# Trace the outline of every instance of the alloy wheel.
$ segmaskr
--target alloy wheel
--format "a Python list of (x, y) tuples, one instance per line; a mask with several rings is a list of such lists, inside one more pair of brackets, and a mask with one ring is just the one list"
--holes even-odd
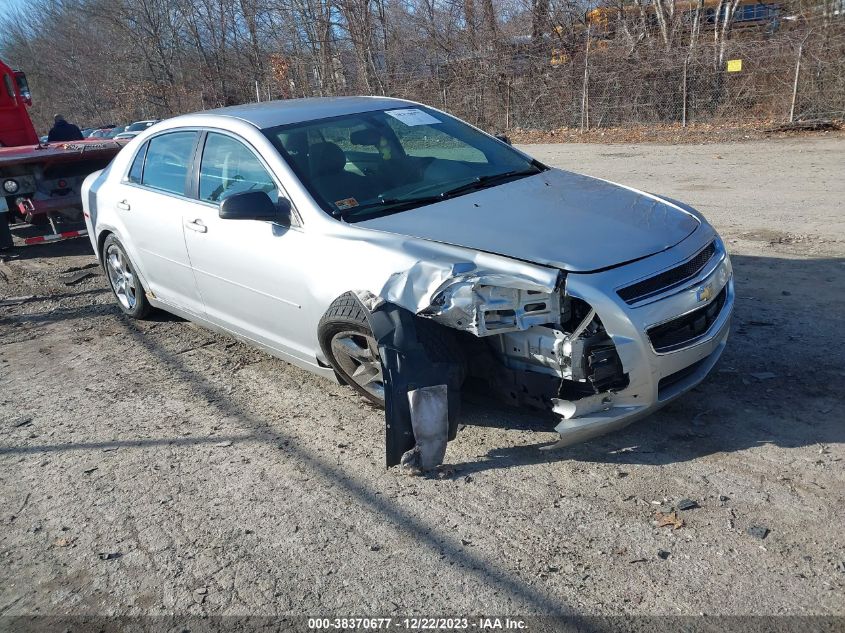
[(116, 244), (111, 244), (106, 253), (106, 261), (109, 279), (110, 283), (119, 302), (127, 310), (131, 310), (135, 307), (137, 300), (137, 284), (136, 277), (126, 256)]
[(331, 348), (333, 356), (342, 369), (344, 373), (363, 389), (380, 400), (384, 400), (384, 386), (381, 363), (378, 352), (378, 347), (373, 337), (357, 331), (346, 330), (336, 333), (331, 340)]

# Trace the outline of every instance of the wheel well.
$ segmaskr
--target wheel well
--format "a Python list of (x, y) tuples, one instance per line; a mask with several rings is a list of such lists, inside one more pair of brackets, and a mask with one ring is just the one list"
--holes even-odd
[(112, 231), (105, 230), (98, 236), (97, 245), (97, 254), (98, 260), (102, 265), (103, 261), (103, 249), (104, 243), (108, 236), (112, 234)]

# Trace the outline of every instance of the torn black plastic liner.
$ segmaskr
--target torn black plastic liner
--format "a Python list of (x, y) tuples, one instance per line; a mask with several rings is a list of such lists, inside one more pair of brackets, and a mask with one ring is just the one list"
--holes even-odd
[[(387, 467), (398, 465), (404, 454), (417, 446), (412, 415), (409, 393), (422, 388), (446, 385), (446, 390), (433, 390), (432, 393), (445, 394), (448, 417), (447, 440), (455, 439), (457, 432), (457, 423), (460, 407), (460, 380), (455, 378), (459, 370), (454, 363), (432, 361), (417, 336), (417, 324), (421, 319), (408, 310), (391, 303), (382, 303), (369, 316), (371, 330), (378, 343), (383, 371), (386, 431), (385, 455)], [(430, 459), (432, 455), (423, 455), (423, 463)]]

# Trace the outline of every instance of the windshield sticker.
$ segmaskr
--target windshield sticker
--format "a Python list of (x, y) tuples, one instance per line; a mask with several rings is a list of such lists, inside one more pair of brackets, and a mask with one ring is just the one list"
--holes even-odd
[(335, 202), (334, 204), (339, 210), (343, 210), (358, 206), (359, 204), (355, 198), (350, 197), (350, 198), (343, 199)]
[(407, 126), (431, 125), (442, 123), (438, 119), (417, 108), (405, 108), (407, 109), (391, 110), (385, 112)]

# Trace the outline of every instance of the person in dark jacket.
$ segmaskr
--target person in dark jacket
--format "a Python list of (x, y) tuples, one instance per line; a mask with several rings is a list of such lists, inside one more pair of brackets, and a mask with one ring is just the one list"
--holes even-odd
[(57, 114), (54, 118), (54, 125), (50, 130), (48, 136), (48, 142), (56, 142), (82, 140), (83, 136), (80, 130), (77, 126), (66, 121), (63, 115)]

